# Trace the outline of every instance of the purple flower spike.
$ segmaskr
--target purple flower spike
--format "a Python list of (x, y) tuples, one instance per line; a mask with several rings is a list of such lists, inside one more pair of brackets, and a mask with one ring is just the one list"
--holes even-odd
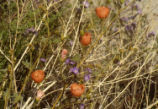
[(80, 109), (84, 109), (84, 104), (80, 104)]
[(86, 74), (84, 77), (85, 82), (86, 81), (89, 81), (90, 79), (91, 74), (90, 76), (90, 74)]
[(86, 8), (90, 7), (89, 6), (89, 2), (88, 1), (84, 1), (83, 4), (85, 7)]
[(126, 31), (129, 32), (134, 32), (134, 31), (136, 27), (136, 23), (134, 22), (129, 25), (126, 25), (125, 28)]
[(46, 62), (46, 59), (44, 58), (40, 58), (40, 61), (45, 62)]
[(77, 74), (79, 73), (79, 69), (76, 67), (72, 67), (74, 68), (70, 68), (70, 72), (74, 72), (72, 73)]

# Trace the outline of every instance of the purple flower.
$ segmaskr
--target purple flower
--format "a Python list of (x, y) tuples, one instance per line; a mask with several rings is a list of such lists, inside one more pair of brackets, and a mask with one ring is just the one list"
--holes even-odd
[(126, 31), (131, 31), (131, 26), (130, 25), (126, 25), (125, 28)]
[(28, 27), (27, 32), (31, 32), (34, 33), (36, 31), (34, 27), (30, 28), (29, 29)]
[(87, 1), (83, 1), (83, 4), (85, 8), (88, 8), (89, 6), (89, 2)]
[(130, 0), (126, 0), (125, 2), (125, 6), (127, 6), (129, 4)]
[(155, 32), (150, 32), (148, 35), (148, 37), (155, 36)]
[(136, 8), (134, 9), (138, 10), (139, 8), (140, 7), (136, 4), (134, 4), (133, 6), (132, 4), (132, 9)]
[(70, 59), (68, 59), (70, 58), (66, 59), (65, 64), (69, 64), (70, 63)]
[(46, 59), (44, 58), (40, 58), (40, 61), (45, 62), (46, 62)]
[(80, 104), (80, 109), (84, 109), (84, 104)]
[(90, 73), (92, 73), (92, 70), (89, 68), (85, 69)]
[(135, 19), (137, 17), (138, 13), (134, 15), (130, 17), (128, 18), (130, 19)]
[(73, 41), (69, 41), (69, 43), (72, 47), (73, 45)]
[(86, 74), (84, 77), (85, 82), (86, 81), (89, 81), (90, 79), (91, 74), (90, 76), (90, 74)]
[(128, 22), (129, 19), (127, 17), (123, 17), (119, 19), (123, 22)]
[(132, 9), (136, 9), (137, 10), (137, 14), (142, 14), (142, 9), (136, 4), (135, 3), (132, 7)]
[(139, 9), (137, 12), (138, 14), (142, 14), (142, 9)]
[(26, 34), (31, 33), (35, 34), (36, 36), (38, 34), (37, 30), (33, 27), (32, 28), (28, 28), (26, 31)]
[(136, 23), (134, 22), (129, 25), (126, 25), (125, 28), (126, 31), (129, 32), (134, 32), (134, 31), (136, 27)]
[(135, 29), (136, 27), (136, 23), (134, 22), (132, 23), (131, 24), (132, 28)]
[(79, 69), (76, 67), (72, 67), (74, 68), (70, 68), (70, 72), (74, 72), (72, 73), (77, 74), (79, 73)]
[(72, 65), (76, 64), (75, 63), (75, 62), (71, 60), (70, 63)]
[(131, 7), (134, 9), (135, 8), (136, 9), (138, 14), (142, 14), (142, 9), (140, 9), (140, 7), (136, 4), (135, 4)]
[(67, 60), (66, 58), (65, 64), (75, 65), (74, 64), (76, 63), (74, 61), (70, 60), (70, 58), (68, 58)]

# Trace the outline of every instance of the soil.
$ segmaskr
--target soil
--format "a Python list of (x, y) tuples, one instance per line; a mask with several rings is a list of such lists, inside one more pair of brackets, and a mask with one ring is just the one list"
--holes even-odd
[(144, 14), (148, 14), (148, 20), (150, 21), (151, 25), (151, 30), (152, 30), (156, 33), (158, 33), (158, 10), (157, 12), (158, 8), (158, 0), (141, 0), (140, 4), (139, 4), (142, 9)]

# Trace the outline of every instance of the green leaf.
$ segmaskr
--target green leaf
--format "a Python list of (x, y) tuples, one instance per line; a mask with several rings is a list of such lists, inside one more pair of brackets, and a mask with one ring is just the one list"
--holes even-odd
[(124, 3), (125, 0), (120, 0), (121, 3)]
[(22, 98), (23, 97), (17, 94), (14, 94), (14, 99), (13, 104), (14, 104), (21, 100)]
[(72, 59), (73, 61), (78, 62), (80, 61), (81, 57), (78, 53), (77, 55), (75, 55)]
[(110, 1), (112, 0), (107, 0), (108, 3), (112, 2)]
[(1, 109), (5, 109), (4, 108), (5, 101), (4, 100), (0, 100), (0, 103)]
[(59, 38), (55, 38), (54, 40), (53, 38), (53, 43), (56, 44), (60, 43), (61, 41), (61, 39)]
[(10, 97), (10, 93), (8, 88), (7, 91), (3, 92), (3, 98), (5, 99), (9, 99)]
[(43, 37), (41, 40), (41, 42), (45, 43), (49, 41), (49, 38), (47, 38)]
[(27, 62), (23, 61), (22, 60), (22, 64), (27, 68), (30, 69), (31, 66), (29, 62), (25, 61)]
[(93, 72), (94, 76), (98, 76), (99, 74), (99, 72), (94, 72), (94, 74)]

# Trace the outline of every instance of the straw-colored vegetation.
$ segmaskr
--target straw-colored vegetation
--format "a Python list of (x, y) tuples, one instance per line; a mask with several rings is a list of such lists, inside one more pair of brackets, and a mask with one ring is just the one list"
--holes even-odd
[[(152, 26), (147, 18), (147, 14), (142, 13), (142, 9), (136, 4), (140, 2), (139, 0), (1, 0), (0, 3), (0, 85), (0, 107), (6, 109), (41, 109), (45, 108), (50, 109), (119, 109), (158, 109), (158, 38), (154, 31), (151, 31)], [(96, 13), (96, 8), (100, 6), (104, 6), (111, 11), (107, 13), (107, 17), (99, 18)], [(32, 79), (31, 73), (37, 70), (40, 70), (44, 76), (44, 80)], [(81, 39), (81, 37), (86, 34), (85, 39)], [(72, 90), (71, 84), (75, 85)]]

